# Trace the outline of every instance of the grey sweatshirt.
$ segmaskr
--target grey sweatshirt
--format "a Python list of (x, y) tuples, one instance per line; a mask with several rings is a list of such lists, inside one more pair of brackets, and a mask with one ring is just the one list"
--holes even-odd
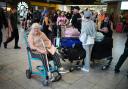
[[(82, 21), (81, 35), (83, 35), (90, 36), (95, 38), (96, 34), (96, 25), (93, 21), (89, 19), (86, 19)], [(86, 40), (85, 42), (82, 42), (82, 44), (86, 44)]]

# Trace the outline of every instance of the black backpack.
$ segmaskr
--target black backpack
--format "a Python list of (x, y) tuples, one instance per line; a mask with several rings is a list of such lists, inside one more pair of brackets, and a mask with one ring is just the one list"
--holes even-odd
[(74, 47), (69, 49), (68, 56), (70, 61), (72, 62), (74, 60), (79, 60), (84, 59), (86, 55), (86, 51), (83, 49), (82, 45), (75, 45)]

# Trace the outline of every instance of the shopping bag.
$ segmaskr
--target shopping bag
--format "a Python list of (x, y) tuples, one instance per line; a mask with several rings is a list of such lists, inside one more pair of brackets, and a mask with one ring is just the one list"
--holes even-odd
[(94, 44), (94, 37), (88, 36), (87, 39), (86, 43), (87, 45)]
[(86, 33), (81, 33), (79, 37), (79, 39), (82, 43), (86, 42), (87, 38), (87, 37)]
[(121, 33), (123, 30), (123, 24), (121, 23), (117, 23), (116, 28), (116, 32), (117, 32)]

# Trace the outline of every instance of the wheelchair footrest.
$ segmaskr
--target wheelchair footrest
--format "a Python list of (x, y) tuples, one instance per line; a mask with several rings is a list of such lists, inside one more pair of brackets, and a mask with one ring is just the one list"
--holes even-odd
[(39, 71), (44, 71), (44, 67), (42, 66), (38, 66), (35, 68)]

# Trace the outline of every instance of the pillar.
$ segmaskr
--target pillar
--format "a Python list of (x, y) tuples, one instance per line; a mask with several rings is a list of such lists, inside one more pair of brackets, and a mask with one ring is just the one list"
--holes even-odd
[(113, 14), (114, 16), (114, 21), (115, 25), (119, 20), (120, 11), (121, 3), (121, 2), (108, 2), (107, 6), (108, 4), (107, 11), (109, 14)]

